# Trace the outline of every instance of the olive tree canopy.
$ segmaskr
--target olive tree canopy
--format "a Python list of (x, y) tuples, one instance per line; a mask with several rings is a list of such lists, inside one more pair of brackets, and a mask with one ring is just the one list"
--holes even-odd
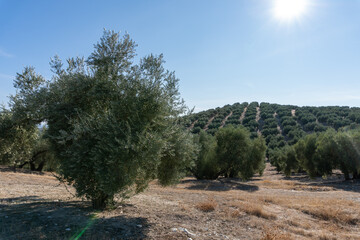
[(26, 80), (17, 84), (20, 95), (14, 100), (13, 109), (15, 118), (18, 123), (33, 125), (45, 121), (47, 126), (45, 135), (60, 163), (59, 172), (63, 180), (74, 185), (79, 196), (90, 198), (95, 208), (103, 208), (118, 194), (122, 197), (127, 197), (130, 193), (142, 191), (150, 180), (157, 178), (161, 184), (171, 184), (182, 176), (181, 172), (189, 165), (196, 154), (196, 147), (193, 143), (192, 137), (178, 122), (181, 115), (185, 113), (186, 108), (178, 90), (178, 80), (173, 72), (165, 70), (163, 56), (150, 55), (140, 59), (139, 64), (134, 63), (136, 43), (126, 34), (122, 36), (114, 31), (106, 31), (98, 43), (94, 45), (95, 51), (87, 58), (68, 58), (66, 69), (58, 56), (54, 57), (50, 62), (54, 75), (51, 81), (46, 81), (40, 76), (35, 74), (32, 67), (25, 70), (21, 75)]

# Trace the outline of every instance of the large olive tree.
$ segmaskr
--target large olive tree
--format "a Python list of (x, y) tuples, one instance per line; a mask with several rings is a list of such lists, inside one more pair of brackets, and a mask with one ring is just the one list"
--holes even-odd
[[(74, 185), (79, 196), (84, 196), (91, 199), (94, 208), (103, 208), (112, 202), (117, 193), (120, 197), (127, 197), (131, 193), (138, 192), (144, 189), (150, 180), (157, 178), (161, 184), (171, 184), (182, 176), (181, 172), (189, 165), (196, 154), (196, 147), (193, 143), (192, 136), (178, 124), (179, 117), (187, 111), (178, 91), (178, 80), (173, 72), (165, 70), (163, 56), (150, 55), (141, 59), (138, 64), (134, 63), (136, 43), (126, 34), (122, 36), (112, 31), (104, 31), (104, 35), (95, 46), (94, 52), (87, 58), (71, 58), (67, 60), (67, 68), (63, 67), (62, 61), (56, 56), (51, 62), (52, 70), (55, 74), (51, 81), (36, 85), (34, 90), (24, 98), (22, 108), (18, 107), (20, 113), (30, 112), (27, 114), (18, 114), (22, 122), (35, 123), (41, 121), (46, 122), (47, 128), (45, 135), (50, 142), (52, 150), (60, 161), (59, 173), (63, 180)], [(36, 103), (39, 108), (33, 108)]]

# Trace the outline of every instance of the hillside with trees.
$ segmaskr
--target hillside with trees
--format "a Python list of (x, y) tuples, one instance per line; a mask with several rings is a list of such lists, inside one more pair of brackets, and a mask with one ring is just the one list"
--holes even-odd
[[(260, 133), (265, 139), (268, 147), (280, 146), (286, 143), (290, 145), (297, 143), (299, 139), (308, 134), (315, 133), (324, 132), (328, 129), (333, 129), (337, 130), (344, 127), (354, 127), (360, 124), (360, 108), (356, 107), (335, 106), (323, 107), (302, 107), (291, 105), (282, 105), (263, 102), (262, 103), (254, 102), (249, 103), (246, 102), (242, 103), (237, 103), (188, 115), (183, 118), (184, 125), (190, 129), (192, 133), (197, 133), (201, 130), (213, 135), (222, 127), (230, 124), (235, 126), (242, 125), (250, 131), (253, 138)], [(257, 107), (260, 113), (260, 118), (256, 119)], [(243, 119), (240, 118), (243, 112), (244, 114)], [(229, 113), (233, 114), (226, 118)], [(221, 125), (222, 121), (225, 124)]]
[[(241, 104), (226, 105), (221, 108), (211, 109), (186, 116), (182, 119), (185, 125), (191, 132), (195, 134), (201, 131), (210, 135), (217, 135), (225, 126), (240, 126), (247, 130), (250, 134), (250, 138), (257, 139), (259, 135), (264, 139), (267, 147), (266, 156), (277, 170), (282, 172), (287, 176), (294, 172), (305, 172), (311, 177), (331, 175), (333, 170), (339, 169), (344, 175), (345, 179), (355, 179), (359, 178), (360, 165), (359, 152), (360, 141), (359, 140), (359, 122), (360, 108), (356, 107), (331, 106), (327, 107), (302, 107), (290, 105), (284, 105), (253, 102), (249, 104), (246, 102)], [(208, 128), (196, 124), (199, 122), (211, 122)], [(226, 117), (228, 113), (232, 113), (230, 117)]]

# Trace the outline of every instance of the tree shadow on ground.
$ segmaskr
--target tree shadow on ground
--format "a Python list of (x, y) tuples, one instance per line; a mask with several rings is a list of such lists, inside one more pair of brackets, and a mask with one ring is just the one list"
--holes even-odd
[(319, 182), (309, 183), (310, 186), (319, 187), (331, 187), (331, 188), (345, 191), (349, 191), (359, 193), (360, 191), (360, 180), (346, 180), (348, 181), (343, 180), (339, 180), (337, 181), (333, 181)]
[(14, 199), (0, 199), (0, 239), (12, 240), (17, 239), (75, 239), (78, 235), (83, 239), (145, 239), (150, 225), (145, 218), (133, 218), (125, 216), (115, 216), (103, 218), (94, 217), (96, 212), (91, 207), (90, 203), (81, 201), (59, 202), (52, 202), (33, 196), (28, 197), (21, 197)]
[(37, 196), (24, 196), (22, 197), (6, 198), (0, 198), (0, 203), (6, 204), (7, 203), (19, 203), (33, 201), (40, 201), (44, 199), (42, 199)]
[[(284, 176), (284, 177), (280, 179), (286, 180), (290, 180), (299, 182), (302, 184), (306, 184), (307, 186), (311, 186), (316, 188), (317, 190), (315, 191), (321, 191), (321, 188), (329, 188), (337, 189), (346, 191), (359, 192), (360, 192), (360, 180), (345, 180), (343, 174), (335, 173), (329, 176), (325, 179), (321, 177), (310, 178), (306, 173), (294, 173), (289, 177)], [(324, 192), (328, 190), (324, 189)]]
[(182, 181), (182, 183), (188, 183), (191, 185), (185, 188), (192, 190), (218, 191), (222, 191), (237, 190), (252, 192), (258, 191), (259, 187), (255, 185), (247, 184), (241, 182), (241, 180), (237, 179), (229, 179), (207, 180), (197, 180), (193, 179), (191, 181), (190, 179)]
[(6, 166), (0, 166), (0, 172), (4, 172), (21, 173), (29, 174), (40, 175), (45, 175), (45, 173), (44, 172), (36, 171), (31, 171), (30, 169), (22, 168), (17, 168)]

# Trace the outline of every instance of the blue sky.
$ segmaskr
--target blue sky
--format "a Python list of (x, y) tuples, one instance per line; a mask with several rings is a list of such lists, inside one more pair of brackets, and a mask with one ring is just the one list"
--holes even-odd
[(16, 93), (12, 84), (14, 76), (26, 66), (31, 65), (43, 76), (50, 78), (49, 59), (57, 53), (62, 59), (77, 56), (87, 56), (93, 51), (93, 45), (101, 36), (104, 28), (123, 32), (127, 31), (138, 44), (137, 52), (140, 57), (150, 53), (158, 54), (163, 53), (166, 61), (166, 68), (174, 70), (180, 81), (181, 94), (189, 107), (195, 106), (197, 111), (239, 102), (264, 101), (273, 103), (316, 106), (323, 105), (333, 105), (360, 106), (360, 0), (310, 0), (310, 5), (302, 17), (288, 23), (275, 18), (271, 10), (275, 0), (208, 0), (96, 1), (8, 1), (0, 0), (0, 103), (6, 103), (8, 95)]

